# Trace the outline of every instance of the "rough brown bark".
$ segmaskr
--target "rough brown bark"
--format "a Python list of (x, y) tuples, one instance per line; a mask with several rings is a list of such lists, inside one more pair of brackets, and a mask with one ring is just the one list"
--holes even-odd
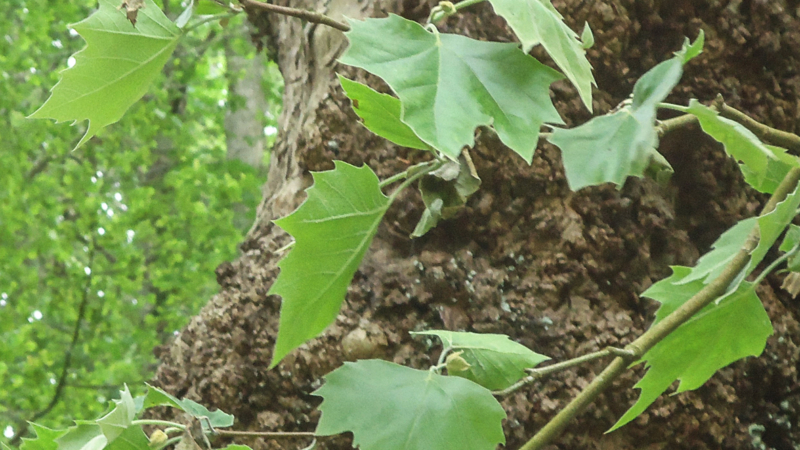
[[(419, 240), (407, 238), (422, 210), (418, 195), (410, 191), (391, 209), (350, 289), (340, 317), (322, 336), (297, 350), (272, 371), (267, 370), (276, 333), (280, 299), (265, 295), (277, 273), (274, 251), (287, 243), (287, 237), (269, 221), (294, 210), (310, 180), (307, 171), (332, 169), (331, 158), (372, 166), (383, 178), (419, 159), (421, 154), (391, 145), (361, 128), (334, 78), (334, 69), (363, 79), (363, 75), (334, 62), (346, 44), (340, 31), (283, 17), (251, 18), (269, 31), (285, 81), (284, 110), (258, 220), (242, 245), (243, 257), (216, 270), (221, 291), (161, 354), (162, 364), (154, 382), (171, 392), (234, 413), (240, 429), (314, 430), (319, 399), (308, 394), (321, 384), (321, 377), (348, 359), (375, 357), (423, 368), (435, 357), (407, 331), (432, 328), (504, 333), (557, 361), (631, 341), (648, 327), (656, 305), (637, 295), (653, 282), (669, 274), (669, 264), (692, 264), (720, 233), (740, 218), (754, 214), (763, 199), (745, 187), (735, 166), (715, 144), (694, 129), (667, 136), (660, 147), (677, 172), (665, 190), (648, 180), (629, 180), (621, 191), (604, 185), (574, 193), (567, 188), (558, 150), (542, 144), (529, 168), (492, 136), (481, 132), (472, 156), (484, 184), (462, 213)], [(637, 77), (679, 48), (684, 36), (695, 37), (702, 27), (707, 37), (705, 52), (692, 62), (670, 101), (711, 100), (717, 93), (761, 121), (794, 132), (800, 96), (798, 1), (718, 0), (555, 0), (555, 4), (576, 31), (588, 20), (598, 41), (589, 53), (599, 86), (595, 96), (595, 112), (604, 113), (628, 96)], [(643, 370), (638, 366), (578, 419), (552, 449), (687, 449), (794, 448), (799, 442), (800, 385), (797, 378), (800, 335), (798, 303), (777, 290), (777, 278), (758, 289), (776, 329), (763, 357), (747, 359), (721, 371), (697, 391), (660, 399), (633, 423), (607, 436), (602, 433), (637, 399), (631, 388)], [(603, 367), (598, 363), (557, 375), (505, 399), (507, 448), (518, 448)], [(425, 20), (433, 1), (283, 1), (277, 3), (324, 12), (336, 19), (382, 16), (391, 11), (414, 20)], [(502, 19), (494, 17), (489, 4), (478, 4), (440, 28), (482, 39), (513, 40)], [(575, 125), (589, 118), (572, 88), (564, 82), (554, 87), (554, 98), (567, 123)], [(249, 441), (256, 449), (301, 448), (297, 441)], [(325, 448), (348, 448), (346, 437), (324, 441)], [(763, 425), (762, 448), (747, 429)]]

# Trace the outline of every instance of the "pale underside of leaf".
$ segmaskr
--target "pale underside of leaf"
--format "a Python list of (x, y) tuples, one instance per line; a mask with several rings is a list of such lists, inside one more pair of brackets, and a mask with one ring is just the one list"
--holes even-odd
[(75, 55), (76, 64), (62, 72), (61, 79), (52, 90), (50, 98), (30, 118), (51, 118), (59, 122), (68, 121), (76, 122), (89, 120), (87, 131), (76, 147), (80, 146), (106, 126), (119, 120), (128, 108), (143, 96), (172, 53), (180, 36), (180, 31), (151, 0), (146, 0), (146, 8), (138, 10), (139, 16), (138, 25), (134, 28), (123, 13), (117, 10), (115, 2), (111, 0), (100, 0), (100, 8), (91, 16), (73, 27), (84, 39), (88, 45)]

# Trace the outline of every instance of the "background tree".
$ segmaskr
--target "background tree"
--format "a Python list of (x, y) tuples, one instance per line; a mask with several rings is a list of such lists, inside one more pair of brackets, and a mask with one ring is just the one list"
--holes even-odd
[[(165, 88), (154, 90), (128, 112), (120, 123), (78, 151), (73, 151), (76, 140), (75, 128), (24, 119), (45, 100), (71, 55), (85, 46), (83, 40), (66, 26), (87, 17), (97, 5), (94, 0), (76, 2), (10, 1), (0, 4), (4, 19), (0, 25), (0, 118), (3, 130), (0, 137), (0, 276), (0, 429), (9, 441), (26, 429), (24, 420), (34, 420), (48, 426), (67, 426), (73, 418), (92, 417), (103, 411), (123, 383), (129, 383), (136, 393), (153, 374), (157, 363), (151, 350), (181, 328), (216, 289), (212, 271), (220, 262), (236, 257), (238, 244), (251, 224), (264, 175), (238, 160), (226, 160), (225, 115), (231, 112), (223, 29), (211, 25), (197, 29), (185, 39), (158, 82)], [(275, 124), (261, 112), (251, 111), (263, 137), (264, 126)], [(167, 13), (177, 17), (181, 5), (164, 3)], [(263, 78), (264, 86), (281, 85), (279, 76)], [(242, 43), (243, 55), (255, 55), (255, 48)], [(241, 31), (243, 20), (235, 19), (231, 28)]]

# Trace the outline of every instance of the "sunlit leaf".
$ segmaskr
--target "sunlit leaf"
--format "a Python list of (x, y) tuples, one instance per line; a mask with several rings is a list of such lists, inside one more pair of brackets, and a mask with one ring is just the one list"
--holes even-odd
[(522, 43), (523, 49), (526, 53), (534, 46), (541, 44), (555, 62), (577, 89), (583, 102), (588, 109), (592, 112), (592, 87), (595, 83), (592, 73), (592, 68), (585, 55), (585, 44), (590, 48), (593, 42), (593, 37), (587, 23), (583, 32), (585, 38), (592, 42), (582, 42), (578, 39), (578, 35), (565, 24), (562, 17), (555, 9), (549, 0), (490, 0), (496, 13), (504, 18)]
[(353, 433), (353, 446), (365, 450), (430, 450), (435, 449), (492, 450), (505, 441), (501, 423), (506, 416), (501, 406), (488, 390), (464, 378), (442, 376), (427, 370), (417, 370), (379, 360), (364, 360), (354, 363), (346, 362), (343, 366), (325, 376), (325, 384), (313, 394), (325, 398), (319, 409), (322, 413), (316, 432), (320, 436), (333, 435), (349, 431)]
[(402, 119), (421, 140), (456, 160), (463, 147), (474, 145), (474, 129), (479, 126), (492, 126), (504, 143), (530, 163), (538, 141), (539, 129), (543, 123), (563, 124), (550, 98), (549, 85), (561, 78), (560, 74), (519, 51), (515, 44), (478, 41), (458, 35), (431, 33), (418, 24), (395, 15), (386, 18), (351, 22), (351, 31), (346, 33), (351, 45), (339, 61), (345, 64), (362, 68), (384, 79), (397, 95), (402, 103)]
[[(640, 397), (609, 431), (619, 428), (638, 416), (676, 380), (681, 380), (676, 393), (696, 389), (704, 383), (718, 370), (744, 357), (760, 355), (764, 351), (767, 339), (773, 331), (770, 321), (750, 282), (742, 282), (736, 291), (728, 295), (719, 303), (713, 302), (660, 342), (643, 356), (649, 370), (635, 387), (641, 389)], [(680, 306), (706, 285), (701, 280), (683, 284), (681, 280), (691, 272), (689, 267), (674, 266), (672, 276), (655, 284), (642, 295), (663, 303), (658, 313), (656, 323)]]
[(463, 359), (470, 367), (465, 370), (449, 374), (466, 378), (492, 390), (498, 390), (507, 388), (526, 375), (525, 369), (534, 367), (540, 363), (551, 358), (536, 353), (524, 346), (509, 339), (507, 335), (497, 334), (482, 334), (463, 332), (456, 332), (441, 330), (432, 330), (421, 332), (414, 332), (413, 335), (435, 335), (441, 339), (444, 347), (460, 352)]
[(274, 367), (284, 356), (307, 340), (313, 338), (334, 321), (339, 311), (349, 285), (390, 203), (388, 198), (380, 190), (378, 178), (367, 165), (360, 168), (335, 160), (335, 168), (331, 171), (313, 173), (314, 185), (306, 191), (308, 196), (304, 203), (292, 214), (274, 222), (295, 238), (295, 244), (289, 253), (278, 265), (281, 271), (268, 293), (282, 296), (279, 333), (270, 367)]
[(57, 439), (58, 450), (102, 450), (108, 444), (108, 440), (99, 426), (90, 422), (85, 422), (69, 428), (66, 433)]
[(180, 30), (169, 20), (152, 0), (145, 0), (146, 7), (138, 11), (138, 23), (133, 28), (124, 15), (117, 10), (118, 3), (113, 0), (99, 0), (100, 7), (92, 16), (74, 25), (74, 29), (86, 40), (87, 46), (75, 55), (75, 66), (62, 72), (61, 79), (53, 89), (50, 98), (30, 118), (50, 118), (59, 121), (80, 121), (89, 120), (87, 131), (77, 146), (81, 145), (106, 126), (119, 120), (128, 108), (143, 96), (172, 53), (180, 36)]

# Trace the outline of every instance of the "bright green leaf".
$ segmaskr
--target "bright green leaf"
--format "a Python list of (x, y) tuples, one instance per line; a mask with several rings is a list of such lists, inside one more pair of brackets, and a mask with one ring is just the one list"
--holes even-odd
[(692, 44), (687, 37), (685, 40), (682, 50), (678, 52), (676, 52), (676, 56), (681, 57), (684, 64), (685, 64), (697, 56), (702, 52), (704, 44), (704, 30), (701, 29), (699, 32), (697, 37)]
[[(763, 352), (767, 339), (773, 331), (770, 321), (751, 283), (742, 282), (736, 291), (723, 298), (721, 302), (709, 305), (646, 353), (642, 359), (647, 362), (648, 372), (634, 387), (641, 389), (641, 394), (637, 401), (609, 431), (613, 431), (631, 421), (641, 413), (676, 380), (681, 380), (676, 393), (696, 389), (704, 383), (718, 370), (746, 356), (758, 356)], [(658, 313), (656, 323), (665, 317), (706, 286), (701, 280), (683, 284), (681, 280), (691, 272), (691, 268), (675, 266), (671, 277), (655, 284), (642, 295), (663, 303)]]
[(567, 180), (571, 189), (576, 191), (584, 187), (610, 182), (621, 186), (629, 176), (641, 177), (652, 162), (662, 160), (656, 154), (658, 139), (654, 126), (657, 106), (671, 91), (681, 78), (683, 65), (689, 50), (698, 44), (699, 39), (692, 45), (684, 44), (684, 48), (676, 57), (658, 64), (639, 79), (634, 87), (631, 105), (609, 115), (597, 117), (582, 125), (571, 129), (555, 128), (549, 141), (561, 149)]
[(717, 112), (703, 105), (693, 98), (686, 111), (697, 117), (704, 132), (723, 144), (727, 153), (748, 168), (745, 173), (747, 182), (752, 185), (762, 187), (767, 183), (770, 161), (787, 161), (780, 158), (756, 137), (752, 132), (740, 124), (729, 119), (719, 116)]
[(334, 161), (335, 168), (331, 171), (313, 173), (314, 185), (307, 190), (307, 199), (294, 213), (274, 222), (294, 237), (295, 243), (288, 255), (278, 265), (281, 271), (268, 293), (282, 296), (279, 333), (270, 367), (274, 367), (284, 356), (307, 340), (313, 338), (335, 320), (349, 285), (390, 203), (389, 199), (380, 190), (378, 178), (367, 165), (359, 168), (340, 161)]
[(117, 10), (119, 0), (100, 0), (100, 7), (92, 16), (72, 26), (85, 40), (88, 46), (74, 55), (77, 64), (61, 73), (61, 79), (53, 88), (50, 98), (30, 118), (50, 118), (60, 122), (89, 120), (87, 131), (76, 147), (81, 145), (106, 126), (119, 120), (128, 108), (143, 96), (172, 53), (180, 36), (180, 30), (169, 20), (152, 0), (146, 0), (146, 7), (139, 10), (137, 26), (133, 27), (124, 14)]
[(227, 12), (229, 9), (212, 0), (198, 0), (195, 12), (198, 15), (214, 15)]
[(352, 101), (353, 110), (363, 121), (363, 125), (372, 132), (400, 146), (424, 150), (430, 150), (429, 146), (419, 139), (410, 127), (401, 121), (401, 101), (389, 95), (379, 93), (364, 85), (338, 75), (340, 82), (346, 94)]
[[(565, 24), (562, 17), (555, 9), (549, 0), (490, 0), (495, 12), (506, 20), (521, 42), (525, 53), (529, 52), (532, 47), (541, 44), (577, 89), (583, 102), (591, 113), (592, 110), (592, 86), (596, 84), (592, 74), (592, 68), (585, 55), (584, 43), (579, 40), (577, 34)], [(593, 41), (593, 37), (587, 23), (584, 29), (584, 36)]]
[(135, 416), (136, 412), (136, 406), (129, 390), (125, 385), (124, 390), (120, 391), (121, 396), (120, 400), (114, 400), (115, 406), (113, 410), (106, 415), (96, 421), (109, 442), (117, 438), (125, 429), (129, 427)]
[(354, 363), (346, 362), (343, 366), (325, 376), (325, 384), (313, 394), (325, 398), (319, 409), (322, 413), (316, 432), (317, 435), (327, 436), (349, 431), (353, 432), (353, 446), (365, 450), (430, 450), (435, 449), (492, 450), (505, 441), (501, 423), (506, 416), (501, 406), (488, 390), (470, 381), (456, 377), (447, 377), (425, 370), (417, 370), (379, 360), (365, 360)]
[(551, 358), (536, 353), (524, 346), (509, 339), (507, 335), (497, 334), (480, 334), (464, 332), (455, 332), (440, 330), (433, 330), (421, 332), (414, 332), (413, 335), (435, 335), (441, 339), (444, 347), (457, 351), (464, 352), (460, 355), (471, 367), (466, 370), (451, 374), (469, 379), (491, 390), (499, 390), (507, 388), (526, 375), (525, 369), (534, 367), (540, 363)]
[[(147, 409), (154, 406), (169, 406), (177, 408), (187, 413), (196, 418), (207, 417), (212, 426), (216, 428), (222, 428), (232, 426), (234, 421), (234, 416), (223, 411), (219, 410), (211, 412), (206, 407), (195, 402), (189, 399), (179, 399), (156, 387), (148, 385), (148, 392), (143, 403), (143, 408)], [(206, 420), (200, 420), (201, 424), (205, 427), (207, 426)]]
[(347, 33), (351, 45), (340, 61), (345, 64), (362, 68), (384, 79), (399, 97), (403, 110), (401, 118), (423, 141), (454, 159), (458, 157), (463, 147), (474, 145), (474, 129), (479, 126), (492, 126), (504, 143), (530, 163), (538, 141), (539, 129), (543, 123), (563, 124), (550, 98), (549, 85), (561, 78), (560, 74), (519, 51), (515, 44), (478, 41), (458, 35), (431, 33), (418, 24), (395, 15), (385, 18), (351, 22), (351, 31)]
[(34, 431), (37, 437), (34, 439), (23, 438), (20, 446), (20, 450), (56, 450), (58, 446), (55, 440), (67, 433), (67, 430), (53, 430), (35, 423), (30, 423), (30, 425)]

